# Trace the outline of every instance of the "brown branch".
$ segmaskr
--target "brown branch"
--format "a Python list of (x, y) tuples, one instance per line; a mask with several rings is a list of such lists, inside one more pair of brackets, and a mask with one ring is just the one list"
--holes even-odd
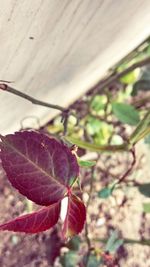
[[(0, 83), (0, 89), (4, 91), (9, 92), (20, 97), (29, 101), (33, 104), (42, 106), (58, 110), (62, 112), (62, 121), (64, 128), (64, 135), (66, 135), (68, 123), (68, 117), (71, 115), (75, 116), (74, 114), (70, 112), (70, 109), (67, 109), (61, 106), (52, 104), (38, 100), (20, 91), (16, 90), (16, 89), (11, 87), (5, 83)], [(12, 82), (6, 81), (8, 84)], [(0, 81), (1, 82), (5, 82), (5, 81), (1, 80)]]
[(109, 76), (103, 80), (99, 82), (93, 87), (89, 90), (91, 91), (94, 90), (94, 95), (98, 93), (100, 89), (101, 90), (104, 89), (104, 88), (109, 86), (112, 83), (118, 80), (130, 72), (137, 68), (142, 67), (146, 65), (150, 64), (150, 57), (148, 57), (144, 59), (136, 63), (135, 63), (126, 69), (118, 73), (113, 74), (110, 76)]
[(15, 89), (4, 83), (0, 83), (0, 89), (18, 96), (25, 99), (29, 101), (33, 104), (43, 106), (54, 109), (58, 110), (65, 113), (68, 113), (68, 109), (65, 109), (65, 108), (58, 105), (56, 105), (45, 102), (38, 100), (22, 92)]
[(130, 151), (132, 155), (133, 159), (130, 166), (126, 172), (122, 175), (116, 183), (117, 184), (119, 184), (124, 181), (127, 176), (129, 175), (133, 168), (136, 162), (135, 148), (133, 147)]

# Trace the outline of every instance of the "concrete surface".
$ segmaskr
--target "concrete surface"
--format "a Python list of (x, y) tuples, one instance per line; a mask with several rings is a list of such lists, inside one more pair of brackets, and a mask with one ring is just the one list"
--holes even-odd
[[(110, 67), (131, 51), (146, 38), (150, 33), (150, 1), (148, 0), (86, 0), (0, 0), (0, 79), (14, 81), (12, 86), (37, 98), (52, 103), (67, 106), (83, 94), (103, 76)], [(11, 132), (20, 128), (20, 121), (25, 117), (34, 115), (39, 118), (41, 125), (57, 114), (56, 110), (35, 106), (22, 99), (4, 92), (0, 92), (0, 133), (6, 133)]]

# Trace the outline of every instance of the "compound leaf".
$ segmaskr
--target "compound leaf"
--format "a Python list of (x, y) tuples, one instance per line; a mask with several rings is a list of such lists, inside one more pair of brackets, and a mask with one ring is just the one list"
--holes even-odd
[(40, 205), (48, 206), (62, 199), (67, 191), (67, 187), (69, 186), (73, 179), (77, 177), (79, 173), (79, 169), (77, 161), (75, 155), (74, 156), (66, 145), (60, 143), (53, 138), (39, 132), (33, 131), (24, 131), (4, 136), (0, 136), (1, 140), (0, 146), (1, 150), (0, 155), (2, 161), (2, 165), (6, 173), (8, 178), (11, 183), (20, 193), (24, 195), (29, 199)]

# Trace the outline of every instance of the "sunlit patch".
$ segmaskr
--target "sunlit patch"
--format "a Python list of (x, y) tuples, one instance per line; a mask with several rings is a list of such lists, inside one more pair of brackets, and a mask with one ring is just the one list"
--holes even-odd
[(64, 222), (66, 217), (68, 206), (68, 197), (64, 197), (66, 198), (62, 199), (61, 203), (61, 207), (60, 216), (61, 220)]

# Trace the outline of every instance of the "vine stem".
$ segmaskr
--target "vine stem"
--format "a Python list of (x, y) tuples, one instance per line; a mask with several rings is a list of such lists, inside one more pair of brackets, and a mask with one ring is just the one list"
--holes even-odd
[(101, 81), (99, 82), (94, 86), (90, 89), (90, 91), (94, 90), (94, 94), (93, 95), (97, 94), (99, 91), (100, 90), (104, 89), (104, 88), (109, 86), (112, 83), (118, 80), (129, 73), (130, 72), (137, 68), (145, 66), (149, 64), (150, 64), (150, 57), (147, 57), (140, 61), (136, 63), (135, 63), (124, 70), (118, 73), (113, 74), (107, 77)]

